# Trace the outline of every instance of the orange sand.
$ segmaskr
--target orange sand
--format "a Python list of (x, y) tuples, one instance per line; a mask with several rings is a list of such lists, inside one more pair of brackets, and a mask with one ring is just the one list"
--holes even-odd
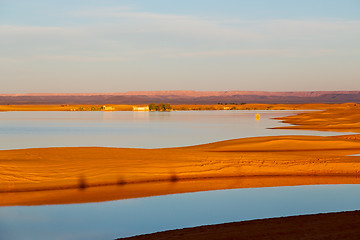
[[(161, 149), (134, 149), (82, 147), (78, 148), (54, 148), (11, 150), (0, 151), (0, 189), (2, 196), (0, 204), (4, 205), (21, 204), (29, 204), (23, 197), (19, 199), (13, 194), (8, 193), (27, 192), (38, 193), (39, 190), (64, 189), (83, 189), (93, 186), (104, 186), (115, 185), (125, 188), (138, 189), (141, 183), (145, 191), (124, 191), (124, 197), (120, 192), (116, 198), (127, 198), (165, 194), (164, 185), (158, 189), (154, 187), (148, 188), (156, 183), (171, 183), (167, 193), (207, 190), (212, 189), (229, 188), (224, 181), (224, 186), (214, 188), (214, 184), (210, 181), (201, 185), (191, 186), (188, 181), (201, 180), (212, 178), (282, 176), (319, 176), (328, 177), (332, 176), (343, 177), (352, 176), (356, 178), (343, 178), (350, 183), (358, 183), (357, 177), (360, 172), (360, 157), (347, 155), (360, 153), (360, 134), (349, 139), (345, 137), (286, 136), (272, 137), (263, 137), (239, 139), (189, 147)], [(264, 185), (271, 186), (287, 185), (286, 181)], [(98, 200), (82, 199), (83, 202), (96, 201)], [(253, 182), (253, 186), (261, 186), (261, 183)], [(42, 204), (40, 200), (30, 204)], [(305, 184), (314, 184), (311, 180)], [(106, 200), (107, 196), (103, 196), (101, 200)], [(116, 197), (109, 195), (109, 200)], [(72, 201), (67, 198), (66, 202)]]
[[(94, 105), (80, 104), (72, 105), (65, 104), (61, 105), (0, 105), (0, 111), (77, 111), (81, 108), (82, 111), (92, 111), (92, 109), (99, 111), (100, 109), (103, 105)], [(106, 106), (109, 106), (113, 107), (115, 111), (132, 111), (132, 105), (122, 105), (106, 104)]]
[[(360, 135), (350, 135), (333, 137), (301, 136), (280, 136), (239, 139), (189, 147), (157, 149), (136, 149), (89, 147), (73, 148), (57, 148), (6, 150), (0, 151), (0, 205), (29, 205), (101, 201), (166, 194), (231, 188), (336, 183), (359, 183), (360, 167), (360, 156), (347, 156), (360, 153)], [(304, 122), (306, 129), (315, 129), (318, 125), (321, 130), (333, 129), (347, 131), (356, 131), (360, 117), (358, 105), (349, 104), (322, 112), (312, 112), (286, 118), (286, 121)]]
[(302, 113), (297, 115), (280, 118), (277, 118), (283, 122), (294, 125), (295, 126), (278, 127), (278, 129), (290, 129), (313, 130), (327, 131), (348, 132), (355, 132), (360, 133), (360, 104), (345, 104), (340, 108), (335, 108), (327, 109), (326, 111)]

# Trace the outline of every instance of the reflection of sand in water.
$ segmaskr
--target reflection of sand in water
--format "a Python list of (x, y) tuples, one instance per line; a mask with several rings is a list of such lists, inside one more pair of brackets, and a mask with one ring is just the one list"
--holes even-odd
[[(209, 190), (248, 187), (277, 186), (286, 186), (307, 184), (348, 183), (358, 183), (356, 177), (360, 175), (360, 156), (349, 156), (360, 152), (360, 134), (328, 137), (306, 136), (281, 136), (238, 139), (188, 147), (160, 149), (132, 149), (89, 147), (73, 148), (54, 148), (7, 150), (0, 151), (0, 205), (17, 205), (104, 201), (118, 199)], [(313, 112), (285, 118), (300, 119), (307, 123), (306, 128), (312, 128), (321, 122), (321, 129), (337, 129), (341, 126), (344, 131), (358, 130), (357, 126), (360, 121), (359, 110), (350, 108), (320, 112)], [(312, 116), (320, 121), (311, 122)]]
[(284, 186), (310, 185), (327, 184), (360, 184), (360, 178), (355, 176), (344, 176), (340, 177), (332, 176), (293, 176), (273, 177), (269, 176), (257, 177), (236, 177), (214, 178), (186, 180), (180, 180), (173, 177), (167, 181), (136, 183), (130, 183), (120, 182), (116, 185), (112, 185), (96, 187), (87, 187), (79, 184), (79, 188), (56, 190), (24, 192), (1, 193), (0, 206), (29, 205), (58, 204), (82, 203), (107, 201), (124, 199), (145, 197), (172, 194), (192, 192), (226, 189)]
[[(360, 152), (360, 142), (357, 135), (328, 137), (296, 136), (262, 137), (239, 139), (188, 147), (161, 149), (129, 149), (88, 147), (9, 150), (0, 151), (1, 172), (0, 179), (1, 204), (5, 205), (18, 204), (47, 204), (55, 202), (85, 202), (111, 200), (125, 198), (149, 196), (174, 193), (244, 187), (279, 186), (303, 184), (318, 184), (318, 178), (307, 178), (313, 176), (359, 176), (360, 170), (360, 164), (359, 157), (349, 155)], [(223, 180), (218, 183), (212, 180), (211, 184), (204, 180), (216, 178), (223, 179), (231, 177), (241, 177), (220, 184)], [(100, 192), (112, 188), (114, 192), (108, 191), (97, 194), (92, 194), (93, 188), (103, 186)], [(76, 189), (61, 192), (60, 196), (52, 199), (56, 189)], [(283, 177), (294, 176), (294, 181), (289, 178), (270, 178), (265, 182), (259, 180), (272, 176)], [(347, 182), (341, 183), (358, 183), (356, 178), (345, 178)], [(27, 196), (43, 196), (43, 202)], [(332, 183), (337, 183), (334, 178), (330, 178)], [(82, 188), (81, 195), (76, 191)], [(48, 192), (40, 192), (44, 190), (55, 190)], [(330, 183), (322, 180), (321, 184)], [(89, 193), (88, 197), (84, 197), (85, 193)], [(116, 185), (115, 189), (109, 185)], [(301, 175), (306, 178), (297, 178)], [(262, 177), (255, 181), (256, 177)]]

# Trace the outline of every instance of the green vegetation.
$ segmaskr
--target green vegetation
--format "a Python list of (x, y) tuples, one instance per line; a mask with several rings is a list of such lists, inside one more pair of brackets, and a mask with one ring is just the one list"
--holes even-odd
[(89, 105), (91, 106), (80, 106), (76, 108), (72, 109), (69, 110), (73, 111), (102, 111), (106, 109), (102, 106), (93, 106)]
[(153, 103), (149, 104), (149, 110), (152, 111), (171, 111), (172, 109), (171, 105), (169, 104), (160, 103), (158, 104)]
[[(238, 103), (233, 102), (229, 103), (225, 103), (219, 102), (216, 104), (221, 105), (238, 105)], [(242, 104), (244, 103), (240, 104), (240, 105), (244, 105)]]

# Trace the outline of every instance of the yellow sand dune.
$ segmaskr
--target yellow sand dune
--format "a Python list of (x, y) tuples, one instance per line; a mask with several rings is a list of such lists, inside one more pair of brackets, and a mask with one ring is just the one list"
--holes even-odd
[[(63, 203), (100, 201), (165, 194), (242, 187), (274, 186), (327, 183), (359, 183), (360, 167), (360, 156), (348, 156), (360, 153), (360, 134), (328, 137), (308, 136), (275, 136), (238, 139), (188, 147), (156, 149), (135, 149), (94, 147), (25, 149), (0, 151), (0, 205), (17, 205)], [(360, 120), (359, 107), (346, 107), (347, 108), (331, 109), (326, 111), (305, 113), (284, 118), (282, 120), (296, 124), (304, 123), (305, 125), (294, 126), (290, 128), (313, 129), (351, 131), (359, 131), (357, 127)]]
[[(186, 192), (194, 190), (189, 181), (195, 184), (196, 191), (213, 189), (213, 182), (205, 181), (202, 186), (197, 186), (195, 180), (201, 180), (217, 178), (227, 179), (236, 177), (303, 176), (314, 176), (333, 177), (346, 176), (357, 177), (360, 172), (360, 157), (347, 155), (360, 153), (360, 141), (343, 137), (285, 136), (277, 137), (263, 137), (233, 140), (190, 147), (159, 149), (134, 149), (82, 147), (78, 148), (51, 148), (12, 150), (0, 151), (0, 189), (2, 196), (0, 204), (16, 204), (16, 197), (8, 193), (29, 192), (35, 192), (43, 190), (77, 189), (85, 189), (98, 186), (120, 186), (130, 188), (125, 197), (118, 194), (118, 198), (138, 197), (140, 191), (139, 186), (146, 190), (146, 196), (161, 194), (165, 194), (164, 189), (155, 189), (154, 183), (167, 183), (157, 187), (170, 189), (175, 185), (182, 190), (171, 189), (168, 193), (181, 192)], [(14, 201), (6, 200), (7, 196), (11, 196)], [(273, 185), (282, 185), (281, 181)], [(228, 188), (225, 183), (221, 188)], [(91, 198), (83, 201), (94, 201)], [(150, 182), (153, 187), (149, 190)]]

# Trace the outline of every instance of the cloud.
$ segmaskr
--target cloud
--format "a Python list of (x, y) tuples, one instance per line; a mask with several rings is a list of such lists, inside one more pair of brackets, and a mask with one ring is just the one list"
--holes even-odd
[(95, 56), (73, 55), (30, 55), (30, 56), (8, 57), (4, 57), (0, 58), (0, 62), (5, 63), (15, 63), (33, 61), (62, 62), (83, 63), (98, 63), (103, 62), (101, 63), (112, 62), (119, 62), (128, 60), (129, 59), (124, 57), (110, 56)]
[[(110, 26), (118, 26), (118, 31), (129, 33), (161, 33), (171, 35), (171, 34), (186, 38), (190, 37), (211, 40), (220, 40), (235, 41), (248, 40), (257, 41), (280, 38), (287, 39), (299, 38), (306, 39), (313, 39), (319, 37), (333, 35), (339, 33), (349, 36), (351, 34), (358, 36), (360, 35), (360, 21), (356, 20), (330, 19), (301, 19), (297, 20), (285, 19), (265, 19), (261, 20), (229, 19), (226, 16), (214, 18), (193, 15), (167, 14), (137, 11), (133, 8), (125, 6), (126, 7), (91, 9), (86, 9), (70, 12), (69, 15), (77, 18), (96, 19), (95, 22), (106, 23), (111, 22)], [(336, 35), (337, 38), (342, 36)]]
[(289, 57), (300, 56), (318, 56), (322, 55), (331, 54), (335, 52), (331, 49), (231, 49), (229, 50), (222, 50), (206, 51), (202, 51), (184, 52), (177, 55), (187, 57), (218, 57), (241, 56), (261, 56), (265, 57), (270, 56)]
[(72, 55), (55, 55), (51, 56), (40, 56), (34, 57), (41, 60), (66, 61), (64, 62), (83, 62), (87, 63), (104, 62), (115, 62), (124, 61), (128, 60), (128, 59), (124, 57), (108, 56), (90, 56)]
[(284, 20), (261, 21), (254, 23), (255, 28), (256, 27), (268, 35), (270, 35), (273, 37), (282, 36), (286, 38), (311, 39), (315, 39), (319, 38), (324, 40), (328, 38), (327, 40), (350, 38), (360, 38), (360, 21), (346, 20), (336, 20), (332, 19), (324, 20), (325, 19), (317, 20), (288, 20), (286, 19)]
[(234, 39), (238, 40), (243, 39), (258, 39), (259, 35), (255, 34), (250, 31), (245, 31), (240, 28), (235, 28), (220, 24), (218, 21), (196, 16), (171, 14), (166, 14), (146, 12), (135, 11), (131, 8), (123, 8), (108, 8), (73, 11), (68, 14), (74, 17), (79, 18), (96, 19), (97, 23), (108, 23), (104, 26), (118, 27), (118, 31), (129, 33), (162, 33), (176, 35), (188, 38), (190, 37), (203, 39), (210, 38)]
[(270, 56), (289, 57), (295, 57), (328, 56), (336, 54), (353, 54), (349, 51), (359, 52), (359, 47), (355, 42), (360, 39), (360, 21), (352, 20), (328, 19), (316, 19), (294, 20), (285, 19), (259, 20), (229, 19), (225, 17), (212, 18), (201, 16), (144, 12), (126, 6), (111, 8), (85, 9), (66, 13), (72, 25), (54, 26), (22, 26), (0, 25), (0, 47), (2, 51), (3, 59), (34, 59), (46, 61), (91, 62), (110, 62), (134, 60), (141, 61), (146, 58), (185, 58), (247, 56), (266, 57)]
[(43, 35), (74, 35), (79, 34), (78, 30), (73, 28), (65, 27), (56, 27), (34, 26), (28, 26), (8, 25), (0, 25), (0, 36), (4, 37), (11, 36), (15, 36), (20, 37), (20, 35), (33, 35), (31, 36), (38, 35), (36, 36)]

